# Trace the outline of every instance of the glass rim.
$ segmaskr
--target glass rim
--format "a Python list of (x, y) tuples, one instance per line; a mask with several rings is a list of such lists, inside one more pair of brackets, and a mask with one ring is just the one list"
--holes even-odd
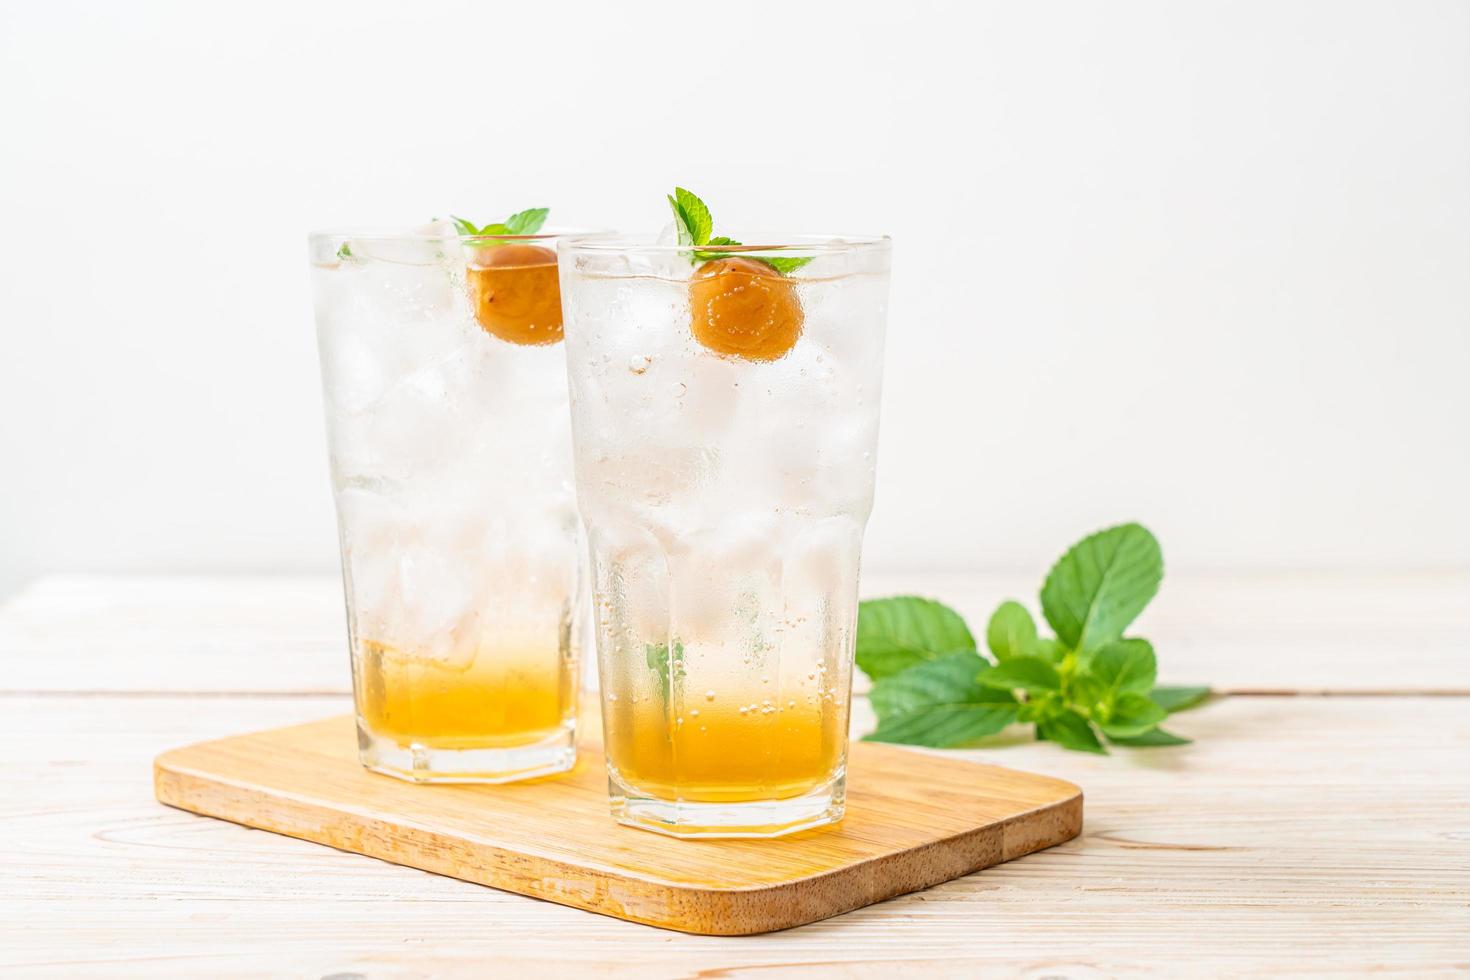
[(573, 236), (596, 236), (609, 234), (608, 230), (576, 227), (556, 227), (530, 234), (512, 235), (484, 235), (442, 234), (421, 230), (421, 226), (396, 227), (392, 226), (330, 227), (311, 231), (307, 234), (308, 242), (406, 242), (425, 243), (455, 240), (465, 243), (489, 242), (512, 243), (519, 242), (526, 243), (545, 242)]
[(892, 238), (886, 235), (805, 235), (783, 234), (763, 235), (754, 242), (735, 245), (698, 245), (658, 242), (658, 233), (634, 234), (606, 232), (593, 235), (564, 236), (557, 249), (562, 252), (592, 254), (649, 253), (666, 254), (703, 251), (734, 255), (771, 252), (794, 252), (828, 254), (870, 250), (883, 251), (891, 249)]

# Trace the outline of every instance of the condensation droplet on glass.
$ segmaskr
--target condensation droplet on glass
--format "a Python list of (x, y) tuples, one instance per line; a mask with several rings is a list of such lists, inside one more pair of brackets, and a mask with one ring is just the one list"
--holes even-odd
[(628, 366), (630, 372), (636, 375), (643, 375), (648, 369), (652, 360), (651, 356), (644, 354), (634, 355), (630, 358)]

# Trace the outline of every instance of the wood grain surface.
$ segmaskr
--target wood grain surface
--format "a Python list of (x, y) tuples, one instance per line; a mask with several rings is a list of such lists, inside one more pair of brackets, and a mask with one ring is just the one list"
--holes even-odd
[[(790, 928), (937, 884), (1072, 839), (1082, 826), (1082, 792), (1064, 780), (859, 742), (850, 753), (847, 816), (837, 825), (776, 840), (679, 840), (617, 825), (610, 817), (600, 743), (585, 739), (575, 770), (562, 776), (497, 786), (416, 786), (365, 771), (357, 759), (355, 726), (349, 715), (207, 742), (165, 752), (154, 763), (156, 792), (160, 801), (179, 808), (474, 882), (662, 928), (709, 935), (745, 935)], [(584, 707), (584, 721), (596, 720), (594, 704)]]
[[(1464, 975), (1470, 955), (1470, 700), (1444, 691), (1470, 688), (1470, 630), (1454, 625), (1467, 598), (1465, 574), (1390, 576), (1236, 576), (1203, 628), (1190, 632), (1170, 578), (1146, 634), (1190, 643), (1199, 673), (1170, 675), (1179, 682), (1234, 677), (1245, 687), (1274, 687), (1297, 671), (1305, 688), (1335, 696), (1230, 696), (1170, 720), (1194, 745), (1092, 758), (1009, 733), (981, 748), (941, 755), (1049, 774), (1084, 787), (1088, 821), (1078, 839), (981, 872), (799, 928), (755, 937), (712, 937), (673, 933), (183, 813), (153, 800), (151, 760), (171, 747), (248, 730), (299, 723), (350, 710), (347, 697), (310, 693), (326, 672), (305, 648), (295, 658), (267, 653), (296, 618), (328, 623), (341, 611), (255, 578), (165, 579), (68, 578), (32, 587), (20, 613), (0, 607), (0, 776), (0, 975), (17, 976), (563, 977), (649, 978), (976, 977)], [(1362, 696), (1351, 692), (1388, 686), (1400, 664), (1436, 696)], [(1291, 664), (1292, 638), (1314, 633), (1303, 662)], [(1343, 639), (1337, 660), (1319, 656), (1323, 636)], [(1251, 622), (1228, 625), (1229, 608), (1247, 609)], [(162, 581), (188, 584), (164, 602)], [(859, 701), (857, 728), (872, 724)]]

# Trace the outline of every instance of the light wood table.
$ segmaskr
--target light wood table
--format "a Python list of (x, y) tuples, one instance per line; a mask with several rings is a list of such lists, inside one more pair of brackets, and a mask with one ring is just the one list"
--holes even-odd
[[(1012, 975), (1034, 977), (1271, 973), (1317, 975), (1349, 972), (1448, 973), (1470, 970), (1470, 573), (1363, 576), (1331, 575), (1171, 575), (1138, 631), (1156, 641), (1166, 683), (1210, 682), (1231, 695), (1170, 721), (1192, 746), (1090, 757), (1015, 738), (962, 756), (1062, 776), (1086, 789), (1085, 835), (1066, 845), (904, 898), (779, 934), (731, 939), (681, 935), (560, 907), (165, 808), (152, 800), (150, 759), (170, 746), (349, 710), (339, 585), (329, 577), (50, 577), (0, 605), (0, 767), (0, 974), (7, 976), (420, 976), (779, 977), (805, 970), (849, 977)], [(944, 598), (976, 620), (1007, 595), (1034, 601), (1034, 575), (868, 574), (864, 593), (918, 592)]]

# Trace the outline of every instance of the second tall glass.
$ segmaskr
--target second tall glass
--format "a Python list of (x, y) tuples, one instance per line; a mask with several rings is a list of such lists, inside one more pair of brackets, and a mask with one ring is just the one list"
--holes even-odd
[(590, 538), (606, 755), (614, 814), (621, 822), (678, 836), (775, 836), (839, 820), (842, 815), (861, 540), (873, 497), (889, 260), (888, 240), (787, 238), (712, 255), (648, 240), (605, 238), (564, 241), (560, 246), (578, 502)]
[(571, 454), (554, 235), (462, 237), (440, 225), (419, 230), (314, 234), (310, 243), (333, 483), (338, 513), (361, 760), (369, 768), (412, 781), (497, 782), (564, 770), (574, 763), (580, 543), (571, 485)]

